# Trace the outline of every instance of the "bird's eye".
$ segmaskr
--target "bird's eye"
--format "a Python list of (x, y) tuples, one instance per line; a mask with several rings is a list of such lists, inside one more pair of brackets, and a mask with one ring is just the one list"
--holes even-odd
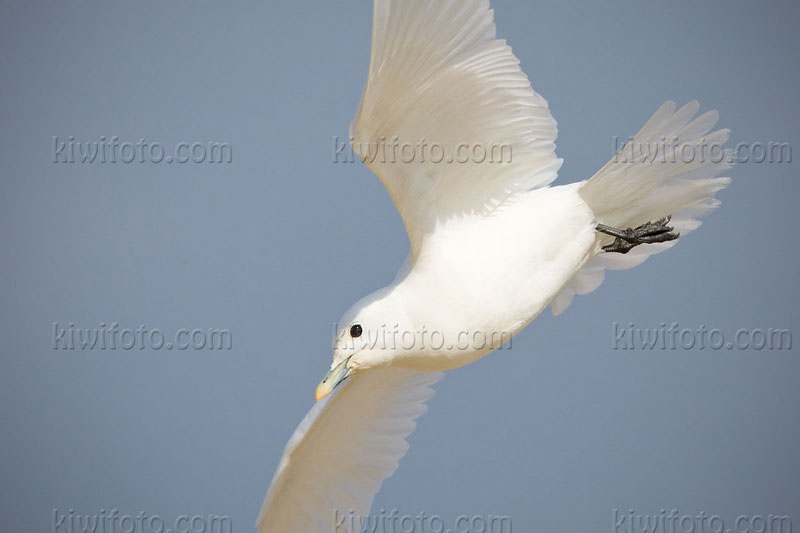
[(355, 338), (360, 337), (363, 331), (361, 325), (357, 324), (356, 324), (352, 326), (351, 325), (350, 332), (351, 337)]

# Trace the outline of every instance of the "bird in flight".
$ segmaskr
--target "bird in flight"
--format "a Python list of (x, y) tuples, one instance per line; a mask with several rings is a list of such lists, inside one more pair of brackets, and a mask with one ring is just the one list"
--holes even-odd
[(488, 354), (529, 323), (549, 305), (555, 314), (561, 313), (577, 294), (587, 294), (602, 284), (605, 269), (628, 269), (675, 244), (679, 236), (699, 227), (698, 217), (719, 205), (713, 195), (730, 182), (719, 175), (729, 168), (728, 130), (712, 131), (719, 117), (715, 110), (696, 116), (700, 105), (665, 103), (607, 165), (586, 181), (550, 187), (562, 162), (555, 154), (557, 126), (545, 99), (534, 91), (507, 42), (498, 39), (488, 0), (374, 0), (371, 58), (365, 90), (351, 129), (351, 146), (387, 188), (405, 224), (410, 242), (409, 256), (392, 283), (355, 303), (337, 323), (331, 367), (316, 390), (317, 401), (289, 440), (268, 491), (257, 523), (260, 533), (308, 533), (347, 530), (335, 521), (335, 516), (366, 516), (383, 481), (393, 473), (409, 447), (406, 441), (443, 371), (459, 367)]

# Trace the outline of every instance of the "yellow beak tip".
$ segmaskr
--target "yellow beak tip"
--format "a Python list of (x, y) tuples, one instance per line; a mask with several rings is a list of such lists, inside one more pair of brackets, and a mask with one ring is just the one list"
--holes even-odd
[(321, 384), (316, 388), (315, 395), (315, 401), (319, 401), (327, 396), (330, 392), (324, 385), (325, 384)]
[(347, 376), (350, 371), (347, 365), (350, 358), (348, 357), (342, 361), (335, 367), (330, 370), (316, 388), (315, 394), (316, 402), (328, 396)]

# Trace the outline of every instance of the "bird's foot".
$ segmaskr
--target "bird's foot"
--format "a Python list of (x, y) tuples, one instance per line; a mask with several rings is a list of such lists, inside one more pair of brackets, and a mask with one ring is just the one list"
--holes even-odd
[(667, 225), (672, 218), (669, 216), (656, 221), (647, 223), (632, 229), (621, 230), (601, 224), (597, 224), (596, 230), (602, 233), (615, 237), (614, 242), (609, 245), (603, 246), (603, 251), (608, 252), (615, 252), (625, 254), (635, 247), (641, 244), (648, 244), (672, 241), (679, 238), (680, 233), (673, 233), (673, 228)]

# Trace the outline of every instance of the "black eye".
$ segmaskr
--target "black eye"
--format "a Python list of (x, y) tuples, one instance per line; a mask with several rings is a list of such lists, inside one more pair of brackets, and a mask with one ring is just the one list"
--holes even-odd
[(356, 324), (352, 326), (351, 325), (350, 332), (351, 337), (356, 338), (361, 336), (363, 331), (361, 325), (357, 324)]

